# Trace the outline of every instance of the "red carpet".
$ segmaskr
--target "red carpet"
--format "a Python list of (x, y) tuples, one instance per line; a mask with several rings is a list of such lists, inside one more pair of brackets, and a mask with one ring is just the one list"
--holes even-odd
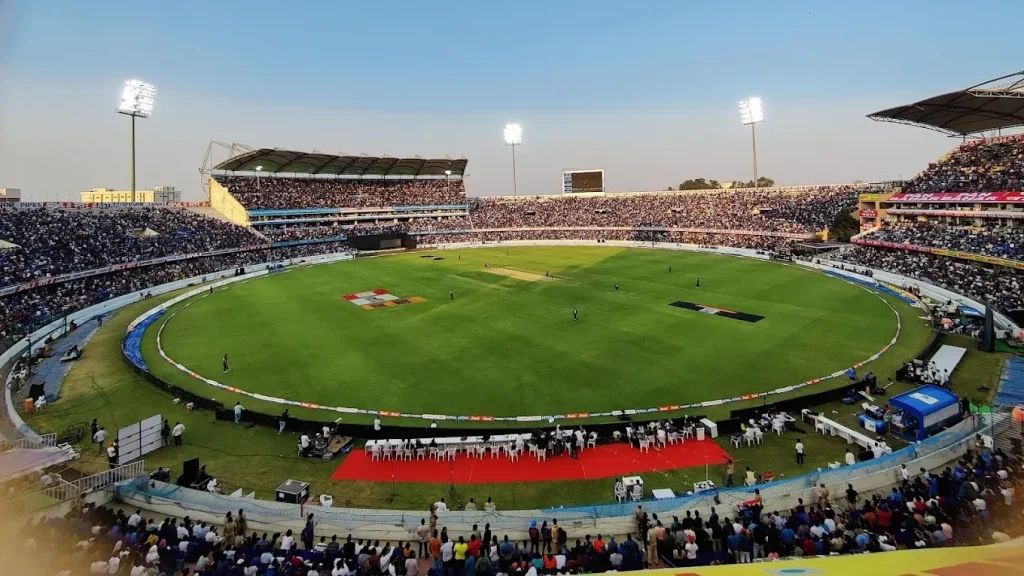
[(371, 461), (368, 453), (361, 449), (353, 450), (332, 475), (333, 480), (390, 481), (393, 473), (396, 482), (420, 482), (435, 483), (450, 482), (450, 472), (454, 471), (454, 482), (462, 484), (475, 483), (526, 482), (606, 478), (662, 470), (720, 464), (729, 453), (712, 440), (700, 441), (688, 440), (684, 443), (644, 453), (623, 443), (603, 445), (582, 452), (576, 461), (565, 455), (542, 462), (527, 454), (514, 463), (505, 456), (492, 459), (489, 454), (482, 459), (469, 458), (461, 452), (453, 463), (433, 460), (407, 461)]

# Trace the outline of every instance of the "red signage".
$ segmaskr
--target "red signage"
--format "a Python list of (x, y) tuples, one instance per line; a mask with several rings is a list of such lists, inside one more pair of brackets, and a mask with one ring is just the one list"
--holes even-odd
[(930, 202), (943, 203), (1024, 203), (1024, 192), (1018, 191), (1004, 191), (1002, 192), (945, 192), (923, 193), (899, 193), (891, 197), (887, 202), (900, 203), (926, 203)]
[(878, 214), (876, 210), (872, 209), (860, 209), (860, 216), (863, 218), (876, 218)]

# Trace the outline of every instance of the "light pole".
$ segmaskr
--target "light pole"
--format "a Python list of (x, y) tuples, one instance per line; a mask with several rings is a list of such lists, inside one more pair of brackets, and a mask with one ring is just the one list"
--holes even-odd
[(155, 89), (153, 85), (137, 80), (127, 80), (122, 91), (121, 102), (115, 112), (131, 117), (131, 172), (130, 176), (131, 202), (136, 202), (136, 181), (135, 122), (136, 118), (147, 118), (152, 114), (155, 98)]
[(450, 177), (452, 173), (452, 169), (447, 169), (444, 171), (446, 178), (446, 198), (450, 197)]
[(739, 109), (741, 117), (741, 121), (743, 125), (750, 125), (752, 137), (753, 160), (754, 180), (754, 188), (758, 187), (757, 149), (756, 146), (756, 133), (755, 126), (764, 120), (763, 101), (758, 97), (752, 97), (739, 102)]
[(513, 173), (514, 195), (517, 195), (517, 179), (516, 170), (515, 147), (521, 144), (522, 140), (522, 127), (518, 124), (506, 124), (504, 128), (504, 144), (512, 148), (512, 165)]

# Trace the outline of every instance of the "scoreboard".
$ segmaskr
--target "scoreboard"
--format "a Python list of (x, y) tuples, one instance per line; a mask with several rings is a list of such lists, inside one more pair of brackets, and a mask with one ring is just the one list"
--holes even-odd
[(563, 193), (596, 192), (604, 192), (604, 169), (590, 169), (588, 170), (564, 170), (562, 173), (563, 178), (562, 185)]

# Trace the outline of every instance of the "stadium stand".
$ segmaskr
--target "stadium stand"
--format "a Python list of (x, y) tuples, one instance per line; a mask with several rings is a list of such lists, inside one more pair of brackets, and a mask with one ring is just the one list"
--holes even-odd
[(941, 223), (923, 222), (907, 220), (887, 225), (870, 235), (871, 239), (886, 242), (936, 248), (947, 250), (1020, 261), (1024, 259), (1024, 229), (988, 222), (989, 226), (954, 226)]
[(465, 190), (462, 179), (393, 180), (375, 179), (321, 179), (274, 177), (261, 178), (258, 183), (256, 178), (241, 176), (218, 176), (217, 180), (248, 210), (267, 209), (334, 208), (403, 206), (429, 206), (466, 204)]
[(397, 543), (374, 541), (317, 532), (317, 519), (310, 513), (301, 531), (268, 534), (253, 530), (243, 510), (228, 514), (216, 525), (184, 518), (151, 518), (145, 513), (88, 505), (61, 517), (30, 521), (16, 536), (53, 573), (156, 574), (192, 573), (207, 574), (376, 576), (383, 574), (471, 574), (475, 576), (595, 573), (661, 567), (701, 566), (716, 563), (745, 563), (759, 559), (872, 553), (981, 544), (1012, 533), (1021, 508), (1015, 496), (1020, 461), (1000, 448), (986, 448), (979, 443), (952, 465), (938, 472), (905, 473), (887, 493), (859, 494), (851, 487), (843, 494), (818, 493), (817, 500), (785, 510), (768, 510), (759, 497), (737, 508), (712, 509), (708, 517), (687, 513), (660, 517), (637, 507), (634, 530), (617, 536), (596, 534), (570, 540), (556, 522), (523, 519), (528, 539), (518, 540), (496, 531), (449, 536), (441, 515), (436, 529)]
[(986, 140), (974, 140), (963, 143), (946, 156), (931, 165), (902, 188), (906, 192), (983, 192), (1020, 191), (1024, 185), (1024, 135)]
[(37, 208), (0, 208), (0, 239), (17, 245), (18, 249), (0, 250), (0, 287), (31, 281), (44, 277), (169, 256), (251, 246), (264, 243), (246, 229), (180, 209), (72, 210)]
[(1013, 268), (993, 267), (937, 255), (894, 249), (857, 246), (849, 251), (836, 255), (834, 259), (886, 271), (931, 283), (974, 298), (978, 300), (990, 302), (997, 310), (1008, 311), (1024, 308), (1024, 297), (1021, 290), (1024, 285), (1024, 272)]

